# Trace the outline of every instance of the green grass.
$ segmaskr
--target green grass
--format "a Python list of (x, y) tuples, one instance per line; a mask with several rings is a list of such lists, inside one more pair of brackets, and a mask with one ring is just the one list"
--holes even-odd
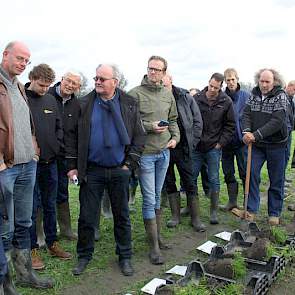
[[(61, 261), (48, 255), (46, 251), (42, 251), (42, 256), (46, 265), (46, 269), (39, 273), (43, 276), (53, 277), (55, 281), (55, 287), (51, 290), (36, 290), (28, 288), (19, 288), (20, 293), (24, 295), (61, 294), (63, 288), (84, 282), (83, 281), (83, 276), (75, 277), (71, 274), (72, 269), (76, 262), (76, 242), (70, 242), (61, 240), (61, 244), (65, 249), (73, 254), (73, 259), (68, 261)], [(113, 220), (102, 218), (100, 226), (101, 232), (101, 240), (95, 244), (95, 251), (91, 262), (87, 270), (87, 276), (101, 276), (104, 272), (108, 271), (110, 262), (117, 261), (117, 257), (115, 253), (115, 244), (113, 234)], [(136, 213), (131, 215), (134, 260), (147, 259), (148, 246), (147, 246), (141, 212), (141, 197), (138, 188), (136, 204)], [(74, 230), (77, 231), (77, 223), (79, 211), (78, 187), (70, 185), (70, 202), (73, 225)], [(200, 196), (201, 219), (205, 224), (209, 224), (209, 199), (203, 196), (202, 188), (200, 180), (198, 184)], [(175, 288), (176, 294), (211, 294), (205, 283), (202, 283), (196, 290), (195, 285), (190, 285), (185, 288)], [(176, 235), (186, 232), (190, 227), (189, 223), (185, 221), (175, 229), (169, 229), (163, 226), (162, 233), (165, 239), (170, 240)], [(240, 224), (240, 220), (227, 213), (219, 211), (220, 219), (226, 227), (239, 228)], [(222, 290), (215, 290), (218, 295), (226, 294), (231, 295), (240, 294), (240, 285), (230, 285)], [(267, 207), (265, 202), (261, 204), (260, 213), (257, 217), (258, 224), (263, 225), (267, 222)], [(227, 190), (224, 183), (222, 171), (220, 170), (221, 187), (220, 196), (220, 203), (226, 204), (227, 200)], [(268, 188), (268, 175), (264, 165), (261, 177), (262, 178), (260, 190), (263, 194)], [(142, 279), (132, 286), (128, 286), (129, 291), (131, 288), (136, 294), (140, 294), (140, 288), (151, 279)], [(283, 210), (282, 215), (282, 219), (285, 224), (290, 223), (293, 213)], [(165, 208), (163, 218), (166, 222), (170, 216), (169, 210)], [(294, 196), (290, 196), (285, 202), (285, 207), (290, 203), (295, 202)], [(240, 191), (239, 203), (242, 207), (242, 191)], [(291, 170), (289, 167), (286, 174), (291, 174)], [(182, 200), (182, 205), (185, 206), (185, 200)], [(294, 148), (294, 141), (291, 150), (291, 152)]]

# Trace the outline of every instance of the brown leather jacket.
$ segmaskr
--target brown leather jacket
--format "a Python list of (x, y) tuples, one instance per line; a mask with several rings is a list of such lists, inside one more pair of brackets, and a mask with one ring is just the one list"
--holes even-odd
[[(10, 98), (8, 94), (7, 88), (3, 81), (2, 81), (0, 77), (0, 164), (4, 162), (8, 167), (13, 166), (14, 160), (14, 134), (13, 125), (12, 106)], [(39, 156), (40, 152), (36, 141), (35, 134), (35, 130), (34, 125), (32, 120), (32, 116), (30, 113), (31, 123), (31, 128), (33, 144), (34, 146), (36, 155)], [(21, 83), (18, 83), (19, 90), (27, 104), (27, 100), (24, 89)]]

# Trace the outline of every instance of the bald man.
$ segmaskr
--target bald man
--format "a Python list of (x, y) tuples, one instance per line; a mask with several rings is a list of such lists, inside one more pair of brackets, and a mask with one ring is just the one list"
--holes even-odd
[(281, 76), (276, 70), (270, 69), (263, 69), (258, 71), (255, 77), (256, 86), (252, 91), (252, 95), (248, 100), (245, 107), (242, 119), (243, 140), (246, 145), (253, 144), (252, 151), (251, 173), (249, 195), (247, 210), (248, 210), (247, 219), (253, 222), (255, 215), (259, 212), (260, 198), (259, 186), (260, 184), (260, 175), (263, 164), (267, 161), (267, 168), (270, 182), (270, 186), (268, 190), (268, 207), (269, 225), (274, 226), (279, 224), (283, 203), (283, 193), (285, 170), (285, 157), (288, 137), (287, 114), (287, 97), (283, 87), (284, 83)]
[[(0, 84), (2, 89), (0, 99), (0, 127), (1, 131), (0, 136), (0, 214), (2, 219), (0, 231), (7, 260), (11, 257), (15, 268), (17, 282), (23, 286), (28, 286), (38, 288), (48, 288), (54, 286), (51, 280), (38, 278), (32, 269), (30, 245), (30, 236), (29, 229), (31, 225), (31, 221), (33, 198), (33, 190), (35, 182), (36, 171), (36, 167), (39, 157), (39, 153), (35, 138), (35, 132), (30, 113), (26, 95), (22, 85), (16, 77), (22, 73), (30, 62), (30, 52), (27, 46), (21, 42), (15, 41), (8, 44), (4, 50), (2, 60), (0, 67)], [(4, 294), (17, 294), (12, 283), (12, 279), (9, 270), (3, 284)]]

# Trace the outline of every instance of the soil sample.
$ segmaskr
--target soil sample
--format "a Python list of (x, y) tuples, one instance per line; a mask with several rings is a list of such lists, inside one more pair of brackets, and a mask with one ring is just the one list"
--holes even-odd
[(250, 259), (260, 260), (264, 260), (267, 256), (267, 249), (270, 244), (270, 243), (269, 239), (265, 238), (259, 238), (253, 243), (251, 247), (245, 250), (244, 251), (243, 256), (244, 256)]
[(210, 274), (212, 274), (223, 277), (231, 279), (235, 279), (234, 278), (233, 259), (227, 258), (223, 259), (220, 259), (208, 261), (204, 266), (206, 272)]

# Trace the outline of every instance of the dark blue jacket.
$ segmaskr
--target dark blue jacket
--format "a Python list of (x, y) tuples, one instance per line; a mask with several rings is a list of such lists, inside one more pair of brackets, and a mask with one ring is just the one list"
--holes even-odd
[(241, 124), (242, 122), (242, 117), (244, 109), (246, 105), (246, 101), (250, 98), (250, 93), (244, 90), (240, 90), (240, 86), (238, 83), (238, 87), (236, 92), (232, 92), (227, 88), (226, 87), (225, 93), (232, 99), (235, 119), (236, 128), (235, 133), (231, 142), (229, 143), (232, 145), (239, 145), (242, 143), (242, 139), (243, 137)]

